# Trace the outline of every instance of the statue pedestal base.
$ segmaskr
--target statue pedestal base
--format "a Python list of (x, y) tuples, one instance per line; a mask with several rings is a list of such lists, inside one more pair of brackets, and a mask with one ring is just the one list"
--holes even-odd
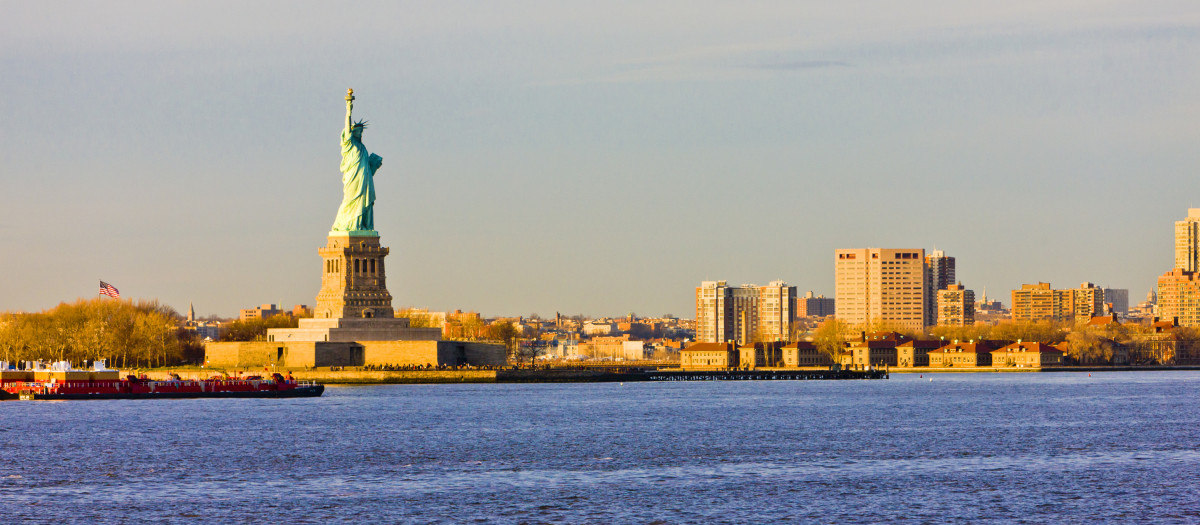
[(407, 318), (395, 318), (391, 295), (386, 288), (386, 273), (384, 261), (390, 250), (380, 245), (379, 236), (373, 232), (359, 231), (355, 232), (332, 232), (328, 237), (326, 246), (318, 250), (323, 260), (322, 286), (318, 295), (313, 318), (300, 320), (298, 329), (268, 329), (268, 342), (348, 342), (371, 341), (437, 341), (441, 339), (441, 330), (437, 328), (412, 328)]
[(373, 341), (440, 341), (442, 331), (438, 328), (411, 328), (407, 318), (359, 318), (325, 319), (312, 318), (299, 320), (299, 328), (275, 329), (268, 329), (268, 341), (275, 342), (350, 342)]
[(318, 250), (323, 262), (322, 286), (317, 298), (313, 316), (318, 319), (373, 318), (380, 319), (393, 319), (392, 297), (386, 286), (386, 271), (384, 261), (390, 250), (380, 245), (378, 234), (370, 235), (366, 232), (334, 232), (329, 235), (326, 246)]

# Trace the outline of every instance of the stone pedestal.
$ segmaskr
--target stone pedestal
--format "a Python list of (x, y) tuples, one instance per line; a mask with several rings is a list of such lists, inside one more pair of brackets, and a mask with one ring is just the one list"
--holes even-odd
[(411, 328), (407, 318), (395, 318), (391, 296), (386, 287), (386, 274), (384, 260), (390, 249), (381, 246), (377, 232), (336, 232), (329, 235), (326, 246), (318, 250), (323, 262), (322, 287), (318, 295), (313, 319), (300, 319), (298, 328), (268, 329), (267, 340), (272, 343), (340, 343), (370, 341), (439, 341), (442, 335), (439, 328)]
[(317, 298), (314, 317), (320, 319), (376, 318), (393, 319), (392, 297), (386, 287), (386, 274), (384, 260), (390, 250), (380, 245), (378, 234), (362, 234), (358, 232), (333, 232), (328, 236), (327, 245), (319, 250), (323, 263), (322, 286)]
[(277, 328), (268, 330), (268, 342), (289, 342), (293, 341), (316, 342), (404, 341), (436, 341), (441, 339), (441, 330), (437, 328), (413, 328), (409, 326), (409, 318), (358, 318), (328, 319), (314, 318), (312, 319), (299, 319), (299, 328)]

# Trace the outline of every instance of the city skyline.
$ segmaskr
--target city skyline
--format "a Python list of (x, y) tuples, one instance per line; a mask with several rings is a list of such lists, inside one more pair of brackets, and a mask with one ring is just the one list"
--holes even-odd
[(1060, 289), (1091, 282), (1142, 297), (1173, 264), (1172, 225), (1200, 203), (1200, 117), (1200, 10), (1180, 2), (1107, 3), (1060, 1), (986, 5), (769, 3), (743, 7), (662, 2), (596, 6), (525, 2), (499, 4), (363, 5), (370, 18), (319, 3), (239, 5), (237, 18), (211, 3), (13, 4), (0, 22), (0, 104), (7, 118), (0, 125), (0, 238), (8, 248), (0, 261), (0, 310), (37, 311), (93, 295), (98, 278), (120, 288), (124, 299), (157, 299), (183, 312), (191, 302), (199, 315), (231, 316), (258, 303), (313, 304), (321, 286), (319, 249), (337, 211), (337, 141), (346, 87), (358, 94), (357, 114), (373, 123), (362, 140), (386, 159), (377, 177), (376, 224), (390, 255), (392, 305), (480, 311), (492, 315), (693, 315), (695, 282), (763, 283), (778, 280), (834, 298), (834, 249), (891, 246), (941, 250), (957, 259), (957, 280), (977, 294), (1004, 300), (1023, 284), (1047, 282)]

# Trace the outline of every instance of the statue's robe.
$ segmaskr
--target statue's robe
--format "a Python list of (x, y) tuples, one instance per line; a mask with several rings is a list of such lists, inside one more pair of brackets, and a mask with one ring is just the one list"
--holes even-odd
[(373, 216), (373, 204), (375, 200), (375, 191), (373, 181), (374, 174), (381, 164), (383, 158), (374, 154), (369, 154), (361, 141), (353, 136), (351, 128), (347, 127), (341, 132), (342, 158), (340, 166), (342, 177), (344, 196), (331, 231), (374, 231)]

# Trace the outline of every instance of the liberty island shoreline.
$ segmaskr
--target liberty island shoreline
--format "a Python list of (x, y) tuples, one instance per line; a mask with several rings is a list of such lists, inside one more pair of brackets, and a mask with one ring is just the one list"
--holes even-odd
[[(330, 385), (444, 384), (531, 383), (586, 383), (647, 381), (646, 376), (655, 373), (683, 375), (690, 374), (715, 374), (721, 371), (691, 371), (665, 367), (657, 371), (615, 372), (592, 370), (581, 368), (547, 368), (536, 369), (510, 368), (483, 370), (321, 370), (293, 370), (288, 372), (296, 379)], [(1084, 373), (1172, 372), (1200, 371), (1200, 366), (1121, 367), (1105, 366), (1034, 368), (948, 367), (929, 368), (923, 367), (892, 367), (878, 370), (884, 375), (875, 379), (885, 379), (892, 374), (907, 375), (975, 374)], [(122, 370), (122, 375), (144, 375), (151, 380), (168, 380), (176, 376), (184, 380), (201, 380), (217, 375), (239, 376), (260, 373), (249, 369), (205, 369), (168, 367), (160, 369), (144, 369)], [(771, 368), (737, 371), (732, 371), (747, 377), (775, 374), (782, 376), (792, 374), (821, 374), (829, 372), (829, 368), (805, 367), (801, 368)]]

